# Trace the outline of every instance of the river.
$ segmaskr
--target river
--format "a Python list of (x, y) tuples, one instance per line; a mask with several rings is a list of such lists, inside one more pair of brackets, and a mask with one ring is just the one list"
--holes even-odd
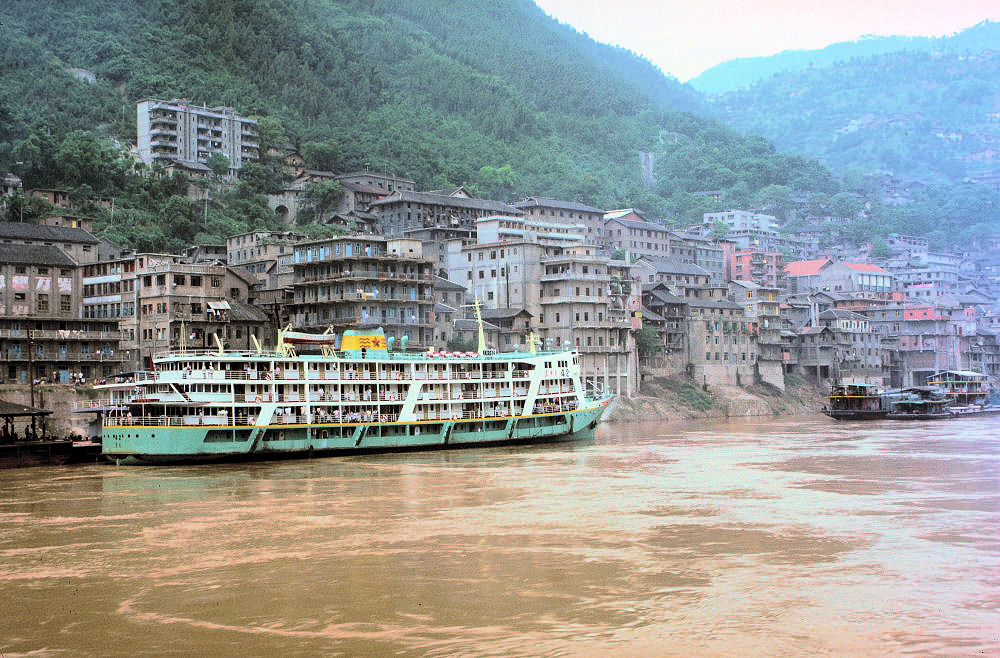
[(166, 467), (73, 466), (0, 471), (0, 654), (140, 655), (174, 653), (209, 655), (584, 655), (991, 654), (1000, 653), (1000, 417), (929, 422), (835, 423), (822, 416), (711, 424), (602, 426), (592, 443), (358, 456), (260, 463)]

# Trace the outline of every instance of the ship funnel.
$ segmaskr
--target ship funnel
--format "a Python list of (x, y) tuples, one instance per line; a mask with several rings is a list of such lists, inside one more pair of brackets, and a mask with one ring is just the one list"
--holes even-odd
[(400, 340), (400, 350), (405, 352), (408, 341), (408, 335), (403, 335)]

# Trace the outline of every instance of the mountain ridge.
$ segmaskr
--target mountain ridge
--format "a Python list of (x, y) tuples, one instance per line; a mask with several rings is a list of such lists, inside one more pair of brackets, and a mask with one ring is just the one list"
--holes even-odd
[(954, 33), (935, 37), (890, 35), (866, 35), (854, 40), (834, 43), (818, 49), (790, 49), (766, 56), (738, 58), (717, 64), (686, 82), (705, 95), (716, 96), (740, 90), (778, 73), (801, 70), (813, 67), (831, 66), (853, 58), (887, 54), (909, 50), (928, 52), (939, 50), (950, 52), (976, 52), (995, 44), (997, 35), (1000, 31), (1000, 23), (986, 20)]

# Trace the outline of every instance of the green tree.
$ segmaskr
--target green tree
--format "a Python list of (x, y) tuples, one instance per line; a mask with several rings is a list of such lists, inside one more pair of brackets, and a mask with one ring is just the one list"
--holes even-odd
[(226, 177), (229, 175), (230, 167), (230, 159), (225, 155), (218, 152), (211, 152), (207, 159), (207, 166), (212, 170), (213, 174), (218, 180)]
[(881, 237), (876, 237), (871, 241), (871, 245), (869, 251), (870, 258), (883, 259), (891, 257), (891, 252), (886, 242)]
[(510, 164), (498, 168), (488, 165), (481, 167), (477, 173), (475, 185), (481, 194), (492, 199), (506, 199), (519, 180), (519, 176), (514, 171)]
[(307, 183), (304, 189), (304, 198), (310, 205), (313, 211), (314, 222), (325, 223), (326, 213), (337, 205), (343, 197), (343, 188), (338, 181), (326, 180)]
[(663, 344), (655, 328), (651, 326), (645, 326), (635, 332), (636, 346), (640, 357), (652, 356), (663, 352)]

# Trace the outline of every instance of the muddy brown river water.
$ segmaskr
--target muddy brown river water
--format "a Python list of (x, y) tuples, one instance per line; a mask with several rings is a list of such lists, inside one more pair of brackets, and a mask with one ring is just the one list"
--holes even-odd
[(715, 424), (603, 426), (589, 443), (344, 457), (263, 463), (164, 467), (81, 466), (0, 471), (0, 654), (17, 655), (526, 655), (658, 656), (662, 655), (917, 654), (1000, 655), (1000, 417), (910, 424), (890, 421), (838, 424), (819, 416)]

